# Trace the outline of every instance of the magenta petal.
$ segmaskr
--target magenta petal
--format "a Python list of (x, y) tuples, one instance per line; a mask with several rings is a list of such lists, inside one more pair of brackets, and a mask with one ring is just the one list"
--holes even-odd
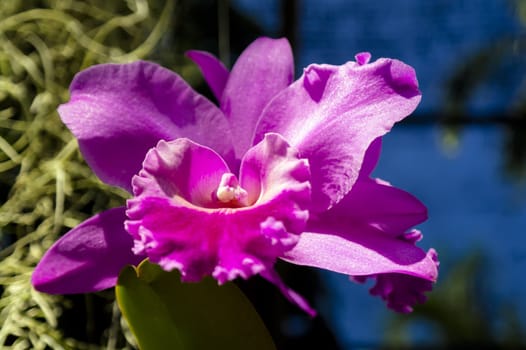
[(294, 304), (307, 313), (310, 317), (315, 317), (317, 313), (309, 304), (303, 297), (293, 290), (288, 287), (279, 276), (276, 271), (272, 270), (266, 270), (260, 274), (265, 279), (274, 284), (280, 291), (290, 302)]
[(205, 80), (208, 84), (217, 100), (220, 101), (227, 81), (229, 76), (229, 72), (222, 62), (213, 55), (207, 52), (195, 50), (186, 52), (186, 56), (188, 57), (199, 66)]
[(285, 88), (292, 82), (294, 71), (292, 51), (286, 39), (259, 38), (252, 43), (240, 56), (232, 69), (220, 103), (221, 109), (228, 116), (232, 129), (236, 157), (241, 158), (246, 151), (252, 144), (253, 135), (257, 121), (267, 103), (279, 92)]
[(368, 64), (371, 58), (371, 54), (368, 52), (362, 52), (357, 54), (356, 53), (355, 58), (356, 62), (360, 65)]
[(307, 232), (301, 233), (299, 242), (292, 250), (285, 253), (283, 259), (294, 264), (317, 267), (353, 276), (360, 276), (384, 273), (401, 273), (432, 281), (436, 280), (438, 272), (434, 261), (421, 249), (410, 243), (398, 238), (391, 237), (371, 228), (365, 227), (361, 229), (357, 227), (351, 227), (345, 233), (345, 238), (332, 232), (330, 228), (320, 229), (319, 233)]
[(427, 209), (419, 200), (409, 193), (394, 187), (383, 181), (370, 179), (360, 179), (355, 184), (350, 192), (337, 204), (328, 211), (324, 213), (320, 214), (320, 220), (327, 222), (338, 222), (342, 230), (338, 232), (345, 232), (345, 226), (349, 227), (366, 224), (394, 236), (398, 236), (404, 233), (409, 229), (423, 222), (427, 219)]
[(259, 140), (269, 131), (276, 132), (282, 135), (308, 159), (311, 167), (313, 191), (313, 202), (317, 211), (323, 211), (344, 197), (357, 179), (367, 150), (373, 141), (390, 130), (394, 123), (409, 115), (416, 107), (420, 100), (420, 94), (414, 70), (409, 66), (399, 61), (390, 59), (380, 59), (375, 62), (361, 65), (353, 61), (341, 66), (321, 65), (312, 65), (306, 68), (302, 77), (274, 98), (265, 109), (257, 127), (255, 141)]
[(128, 64), (105, 64), (92, 67), (77, 74), (70, 87), (71, 97), (69, 102), (59, 107), (59, 112), (63, 121), (77, 138), (82, 152), (87, 162), (100, 179), (109, 184), (118, 186), (131, 191), (131, 177), (139, 171), (146, 152), (161, 139), (170, 140), (181, 137), (187, 137), (204, 145), (212, 147), (228, 161), (233, 156), (229, 126), (222, 112), (208, 100), (195, 92), (184, 80), (174, 73), (153, 63), (139, 61)]
[[(242, 161), (240, 172), (240, 177), (241, 185), (249, 192), (249, 203), (263, 203), (272, 199), (283, 193), (293, 196), (297, 202), (307, 206), (310, 201), (310, 172), (308, 162), (300, 156), (299, 152), (288, 144), (279, 134), (270, 133), (265, 135), (264, 139), (259, 143), (247, 151)], [(301, 232), (303, 228), (294, 230), (296, 232)], [(307, 214), (306, 209), (300, 212)]]
[(364, 156), (364, 159), (359, 174), (359, 178), (369, 178), (372, 172), (375, 168), (379, 160), (381, 152), (382, 146), (382, 139), (383, 138), (379, 137), (371, 143)]
[[(375, 279), (376, 283), (370, 290), (370, 293), (380, 297), (387, 302), (387, 306), (394, 311), (402, 313), (409, 313), (413, 311), (413, 305), (424, 303), (427, 298), (425, 293), (431, 291), (433, 287), (433, 282), (428, 280), (422, 279), (409, 275), (394, 273), (387, 273), (370, 276), (360, 276), (357, 278), (351, 275), (351, 280), (363, 283), (369, 277)], [(430, 249), (427, 254), (435, 263), (438, 269), (438, 259), (437, 254), (434, 249)]]
[(376, 283), (374, 287), (370, 289), (370, 294), (379, 296), (386, 301), (389, 308), (397, 312), (404, 313), (409, 313), (413, 311), (413, 305), (424, 303), (427, 299), (424, 293), (432, 290), (434, 284), (430, 281), (421, 279), (406, 275), (398, 274), (381, 274), (376, 277)]
[(123, 207), (118, 207), (98, 214), (85, 221), (70, 231), (62, 237), (48, 250), (35, 269), (32, 276), (32, 285), (39, 291), (52, 294), (70, 294), (94, 292), (115, 286), (119, 271), (127, 264), (137, 264), (145, 258), (132, 253), (133, 239), (124, 229), (125, 211)]
[[(433, 287), (433, 283), (430, 281), (403, 274), (381, 274), (376, 277), (376, 284), (370, 290), (371, 295), (377, 295), (387, 302), (387, 306), (394, 311), (402, 313), (409, 313), (413, 311), (413, 305), (424, 303), (427, 299), (424, 293), (431, 291)], [(429, 253), (433, 254), (434, 250)]]
[(150, 196), (175, 198), (179, 197), (190, 203), (204, 207), (214, 207), (214, 193), (221, 181), (222, 175), (229, 172), (228, 167), (221, 157), (212, 150), (195, 143), (187, 139), (177, 139), (169, 142), (161, 141), (147, 153), (143, 165), (143, 170), (133, 178), (133, 195), (138, 196)]

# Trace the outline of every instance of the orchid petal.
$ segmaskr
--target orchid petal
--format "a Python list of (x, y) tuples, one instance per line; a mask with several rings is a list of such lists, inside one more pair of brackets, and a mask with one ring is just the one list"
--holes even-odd
[(409, 193), (394, 187), (384, 181), (376, 179), (360, 179), (355, 184), (350, 192), (337, 204), (328, 211), (320, 215), (319, 219), (325, 222), (337, 222), (342, 230), (338, 232), (344, 232), (345, 227), (351, 227), (357, 224), (365, 224), (380, 230), (394, 236), (399, 236), (411, 228), (421, 223), (427, 219), (427, 209), (419, 200)]
[[(427, 299), (425, 293), (431, 291), (434, 283), (431, 281), (404, 274), (394, 273), (386, 273), (377, 275), (365, 276), (351, 276), (351, 280), (360, 283), (364, 283), (368, 278), (375, 279), (375, 284), (370, 290), (370, 294), (381, 297), (387, 304), (388, 308), (401, 313), (409, 313), (413, 311), (413, 305), (424, 303)], [(430, 249), (427, 254), (435, 263), (437, 270), (439, 265), (437, 253), (434, 249)], [(409, 234), (407, 238), (405, 236), (403, 239), (409, 242), (414, 242), (414, 238), (420, 236), (419, 232), (414, 232), (414, 234)]]
[(221, 109), (229, 119), (232, 131), (236, 156), (240, 159), (252, 144), (253, 135), (257, 121), (267, 103), (279, 92), (288, 86), (292, 81), (294, 72), (292, 51), (286, 39), (259, 38), (252, 43), (241, 55), (232, 69), (221, 100)]
[(286, 285), (275, 270), (266, 270), (261, 273), (261, 276), (276, 286), (285, 297), (292, 303), (297, 306), (302, 310), (306, 312), (310, 317), (315, 317), (317, 313), (316, 310), (311, 307), (306, 299), (290, 288)]
[(334, 232), (334, 228), (325, 226), (319, 227), (314, 226), (309, 229), (313, 232), (305, 232), (301, 234), (298, 244), (291, 250), (285, 253), (282, 258), (290, 263), (321, 268), (353, 276), (364, 276), (385, 273), (401, 273), (427, 280), (435, 281), (438, 273), (435, 263), (431, 257), (413, 244), (402, 239), (391, 237), (371, 227), (347, 227), (345, 237)]
[[(286, 140), (278, 134), (268, 133), (262, 141), (247, 151), (242, 161), (240, 172), (240, 177), (241, 185), (249, 192), (249, 203), (263, 203), (277, 197), (281, 193), (286, 192), (296, 197), (298, 203), (306, 203), (310, 201), (310, 174), (308, 162), (300, 156), (299, 152), (288, 144)], [(303, 229), (297, 229), (298, 233)]]
[(78, 139), (80, 148), (87, 162), (100, 179), (109, 184), (118, 186), (131, 191), (131, 177), (139, 171), (146, 152), (161, 139), (170, 140), (180, 137), (188, 137), (195, 141), (213, 148), (228, 161), (232, 155), (231, 140), (228, 123), (219, 109), (205, 98), (198, 94), (182, 79), (174, 73), (153, 63), (141, 61), (128, 64), (105, 64), (92, 67), (76, 75), (70, 87), (71, 97), (69, 102), (60, 106), (59, 111), (63, 121)]
[[(413, 305), (424, 303), (427, 299), (424, 293), (432, 290), (433, 285), (431, 281), (418, 278), (409, 275), (397, 274), (380, 274), (376, 276), (376, 283), (370, 290), (371, 295), (377, 295), (387, 302), (387, 306), (394, 311), (402, 313), (409, 313), (413, 311)], [(427, 255), (436, 258), (436, 252), (431, 248)], [(436, 260), (438, 267), (438, 261)]]
[(302, 77), (274, 98), (265, 109), (256, 130), (255, 143), (267, 132), (272, 131), (281, 134), (309, 160), (312, 176), (314, 211), (323, 211), (343, 198), (352, 187), (359, 175), (366, 151), (374, 140), (389, 131), (393, 125), (411, 113), (420, 102), (420, 94), (414, 70), (409, 66), (399, 61), (390, 59), (380, 59), (375, 62), (361, 65), (352, 61), (342, 66), (322, 65), (312, 65), (306, 68)]
[(364, 156), (364, 158), (359, 174), (359, 178), (368, 178), (372, 172), (375, 168), (379, 160), (382, 146), (382, 139), (383, 138), (379, 137), (373, 141), (368, 148)]
[(145, 257), (132, 254), (133, 239), (124, 229), (125, 211), (123, 207), (118, 207), (98, 214), (85, 221), (64, 235), (48, 250), (35, 269), (32, 276), (32, 285), (39, 291), (52, 294), (69, 294), (93, 292), (113, 287), (116, 283), (120, 271), (127, 264), (138, 264)]
[[(138, 196), (151, 196), (162, 197), (167, 196), (171, 198), (180, 197), (190, 203), (204, 207), (214, 207), (214, 193), (221, 181), (222, 174), (229, 173), (228, 167), (220, 156), (212, 150), (187, 139), (177, 139), (170, 142), (161, 141), (147, 153), (143, 165), (143, 170), (133, 178), (133, 195)], [(152, 172), (156, 176), (149, 176)]]
[(205, 80), (211, 89), (217, 100), (220, 101), (227, 81), (229, 76), (229, 72), (222, 62), (213, 55), (207, 52), (195, 50), (186, 52), (186, 56), (190, 58), (193, 62), (197, 64), (201, 71)]

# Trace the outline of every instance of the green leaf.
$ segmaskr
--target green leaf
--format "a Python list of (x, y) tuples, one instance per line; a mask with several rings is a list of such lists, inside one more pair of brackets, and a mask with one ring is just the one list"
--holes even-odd
[(160, 267), (145, 260), (136, 268), (129, 266), (122, 270), (116, 288), (116, 296), (121, 310), (137, 340), (142, 350), (172, 349), (197, 350), (215, 349), (242, 350), (275, 350), (275, 346), (261, 319), (244, 294), (232, 282), (219, 287), (213, 278), (206, 278), (198, 283), (180, 283), (180, 275), (177, 271), (165, 272)]

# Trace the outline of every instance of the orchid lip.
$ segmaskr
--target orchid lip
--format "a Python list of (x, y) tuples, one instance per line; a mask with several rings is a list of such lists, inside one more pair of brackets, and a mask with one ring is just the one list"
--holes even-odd
[(184, 138), (171, 141), (162, 141), (146, 155), (142, 170), (133, 178), (134, 197), (128, 200), (125, 227), (135, 241), (134, 252), (143, 254), (166, 270), (179, 269), (185, 281), (199, 281), (203, 276), (212, 275), (221, 284), (238, 277), (247, 278), (271, 269), (276, 260), (296, 244), (308, 218), (307, 208), (310, 202), (310, 174), (307, 162), (300, 158), (298, 151), (293, 148), (278, 134), (269, 134), (261, 142), (249, 149), (242, 160), (239, 175), (232, 173), (223, 159), (212, 150)]

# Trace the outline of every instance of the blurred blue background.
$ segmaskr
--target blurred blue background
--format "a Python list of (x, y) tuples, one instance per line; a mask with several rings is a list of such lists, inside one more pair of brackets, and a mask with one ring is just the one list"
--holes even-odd
[[(440, 317), (455, 318), (466, 309), (465, 300), (472, 301), (472, 319), (485, 318), (488, 335), (478, 335), (502, 339), (509, 335), (510, 322), (520, 329), (514, 335), (521, 337), (526, 321), (526, 283), (523, 276), (526, 266), (526, 191), (522, 158), (509, 160), (510, 144), (517, 144), (524, 149), (524, 110), (518, 107), (524, 102), (526, 63), (522, 41), (524, 29), (520, 19), (522, 3), (502, 0), (453, 1), (381, 0), (374, 1), (344, 0), (315, 1), (306, 0), (295, 3), (295, 41), (297, 74), (310, 63), (327, 63), (340, 64), (352, 59), (357, 52), (370, 51), (374, 57), (389, 57), (401, 59), (416, 69), (423, 97), (421, 105), (407, 122), (397, 126), (385, 139), (382, 156), (375, 174), (414, 194), (429, 207), (429, 220), (420, 226), (424, 233), (423, 247), (436, 247), (441, 261), (441, 274), (437, 289), (437, 304), (450, 302), (453, 312)], [(330, 273), (321, 273), (327, 285), (327, 294), (318, 300), (324, 316), (344, 348), (375, 346), (383, 342), (396, 321), (408, 321), (403, 318), (399, 319), (386, 309), (381, 300), (370, 297), (364, 287), (350, 283), (346, 277)], [(269, 35), (281, 33), (284, 23), (282, 1), (234, 0), (231, 5), (264, 28)], [(437, 344), (448, 330), (435, 324), (437, 317), (417, 308), (417, 316), (410, 320), (403, 336), (395, 334), (393, 339), (407, 337), (414, 344)], [(446, 294), (451, 291), (452, 275), (456, 268), (471, 263), (475, 264), (463, 278), (467, 300)], [(466, 326), (466, 332), (482, 328)], [(466, 339), (475, 335), (463, 334)]]
[[(343, 275), (278, 263), (276, 268), (290, 286), (310, 299), (321, 314), (314, 320), (286, 300), (274, 286), (259, 278), (236, 281), (257, 309), (279, 349), (475, 348), (526, 349), (526, 229), (526, 0), (115, 0), (0, 0), (0, 116), (1, 140), (9, 140), (13, 154), (0, 154), (0, 348), (24, 349), (29, 348), (134, 349), (132, 336), (120, 322), (113, 291), (60, 297), (34, 293), (29, 284), (30, 273), (46, 248), (69, 228), (92, 214), (123, 203), (125, 196), (100, 185), (71, 145), (71, 136), (57, 116), (56, 106), (68, 99), (66, 89), (75, 73), (93, 64), (147, 58), (179, 73), (200, 92), (213, 99), (196, 66), (183, 55), (187, 49), (202, 49), (216, 54), (228, 65), (257, 36), (288, 37), (295, 52), (297, 77), (310, 62), (340, 64), (353, 59), (356, 52), (370, 51), (374, 59), (384, 57), (398, 58), (416, 68), (423, 97), (419, 108), (384, 138), (384, 150), (374, 174), (418, 196), (429, 208), (429, 220), (419, 227), (425, 235), (419, 246), (437, 249), (441, 263), (439, 280), (425, 305), (418, 305), (411, 315), (399, 315), (388, 310), (382, 300), (367, 293), (369, 287), (352, 283)], [(66, 177), (55, 169), (55, 164), (63, 164)], [(61, 163), (65, 150), (69, 163)]]

